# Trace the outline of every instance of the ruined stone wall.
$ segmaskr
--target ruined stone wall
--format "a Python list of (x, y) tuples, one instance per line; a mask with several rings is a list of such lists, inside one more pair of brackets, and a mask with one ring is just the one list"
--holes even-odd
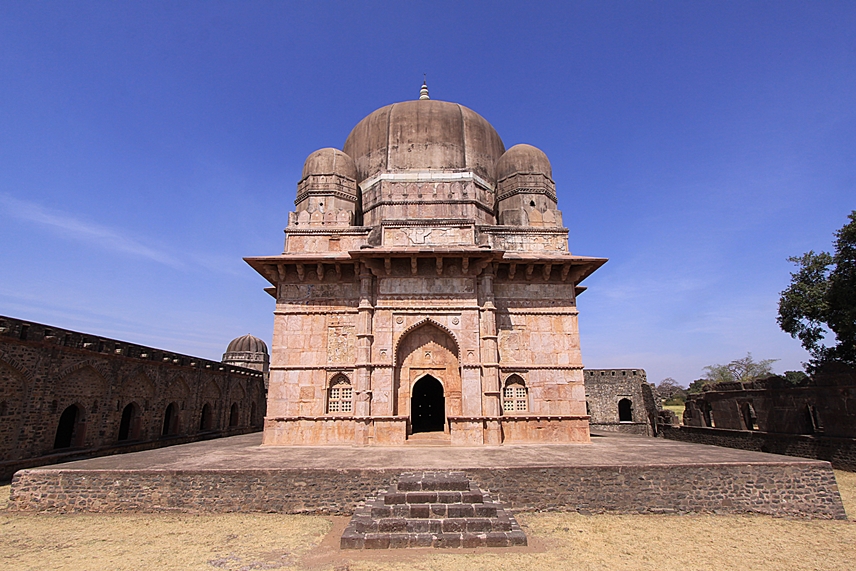
[[(590, 417), (590, 427), (594, 430), (639, 434), (654, 436), (656, 432), (656, 408), (648, 386), (646, 372), (641, 369), (584, 369), (584, 376), (587, 410)], [(629, 400), (630, 416), (626, 416), (628, 403)], [(623, 407), (625, 416), (621, 417)]]
[(856, 371), (844, 366), (828, 366), (800, 386), (793, 386), (783, 379), (775, 377), (743, 383), (721, 383), (710, 386), (702, 393), (689, 395), (684, 415), (684, 425), (698, 427), (712, 427), (733, 430), (758, 430), (763, 432), (783, 434), (811, 434), (842, 438), (856, 438)]
[[(265, 412), (265, 392), (261, 372), (105, 338), (0, 316), (0, 479), (8, 478), (15, 469), (34, 465), (34, 458), (44, 458), (44, 464), (73, 457), (114, 453), (123, 449), (138, 449), (261, 429)], [(170, 419), (164, 418), (171, 404)]]

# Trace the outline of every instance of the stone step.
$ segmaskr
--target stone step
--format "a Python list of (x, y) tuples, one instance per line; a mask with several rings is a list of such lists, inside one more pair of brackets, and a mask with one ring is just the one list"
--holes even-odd
[(479, 518), (432, 519), (410, 518), (395, 518), (397, 517), (375, 519), (370, 517), (354, 517), (350, 524), (357, 532), (364, 533), (385, 532), (390, 533), (462, 533), (466, 532), (477, 533), (500, 531), (512, 531), (514, 527), (511, 518), (505, 517)]
[[(526, 537), (513, 516), (474, 483), (470, 483), (464, 472), (425, 472), (401, 474), (398, 483), (367, 498), (365, 502), (357, 506), (350, 523), (341, 537), (341, 548), (454, 547), (499, 547), (526, 544)], [(461, 489), (449, 491), (441, 487), (455, 486)], [(439, 500), (458, 500), (445, 502)]]
[(451, 446), (451, 435), (440, 432), (431, 432), (429, 433), (418, 433), (409, 435), (405, 441), (405, 445), (426, 446)]
[(341, 549), (378, 549), (423, 547), (446, 548), (508, 547), (527, 545), (527, 540), (523, 530), (517, 530), (504, 532), (472, 533), (370, 533), (363, 534), (353, 531), (346, 530), (341, 539), (340, 545)]
[(500, 505), (490, 502), (486, 503), (466, 504), (461, 503), (451, 504), (401, 504), (390, 506), (383, 505), (379, 501), (370, 507), (370, 516), (376, 518), (397, 517), (431, 519), (448, 518), (489, 517), (496, 517), (498, 510), (502, 509)]
[(417, 472), (403, 473), (398, 479), (397, 487), (398, 491), (406, 492), (411, 491), (437, 491), (441, 490), (446, 491), (470, 491), (470, 483), (469, 479), (464, 472), (427, 472)]
[(464, 503), (484, 503), (484, 494), (480, 490), (454, 491), (433, 491), (403, 492), (399, 491), (393, 487), (393, 490), (382, 494), (385, 505), (406, 504), (430, 504), (439, 503), (443, 504)]

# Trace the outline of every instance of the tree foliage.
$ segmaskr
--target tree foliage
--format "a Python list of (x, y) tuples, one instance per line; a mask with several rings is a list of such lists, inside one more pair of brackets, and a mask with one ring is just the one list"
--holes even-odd
[(694, 394), (703, 392), (704, 386), (710, 384), (709, 380), (702, 378), (692, 381), (689, 385), (687, 391), (688, 394)]
[[(791, 284), (781, 293), (777, 320), (782, 330), (799, 339), (804, 348), (811, 354), (810, 368), (814, 369), (828, 361), (840, 361), (856, 367), (856, 209), (848, 217), (850, 221), (835, 233), (834, 254), (810, 251), (799, 257), (792, 257), (788, 260), (798, 265), (798, 270), (791, 274)], [(834, 335), (836, 343), (825, 343), (830, 332)]]
[(662, 380), (654, 389), (654, 396), (664, 402), (678, 400), (682, 401), (686, 399), (686, 390), (674, 379), (670, 377)]
[(808, 375), (802, 371), (785, 371), (782, 376), (784, 377), (787, 382), (793, 385), (798, 386), (806, 383), (809, 379)]
[(704, 380), (709, 383), (732, 382), (747, 382), (762, 377), (772, 375), (772, 365), (778, 359), (767, 359), (756, 362), (752, 357), (751, 353), (747, 353), (746, 357), (741, 358), (724, 365), (717, 364), (704, 367), (706, 372)]

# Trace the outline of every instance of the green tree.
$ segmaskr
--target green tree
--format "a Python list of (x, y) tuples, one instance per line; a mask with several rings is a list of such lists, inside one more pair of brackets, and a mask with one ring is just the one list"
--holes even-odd
[(703, 387), (711, 383), (709, 380), (703, 378), (701, 379), (697, 379), (691, 382), (687, 390), (687, 394), (694, 394), (703, 392)]
[(708, 383), (733, 382), (746, 382), (772, 374), (772, 365), (778, 359), (767, 359), (756, 362), (752, 357), (751, 353), (747, 353), (746, 357), (732, 361), (728, 364), (722, 365), (717, 364), (704, 367), (705, 373), (704, 380)]
[(809, 378), (807, 374), (802, 371), (784, 371), (783, 376), (790, 384), (798, 386), (806, 382)]
[[(783, 331), (798, 339), (812, 357), (809, 367), (810, 371), (829, 361), (840, 361), (856, 367), (856, 209), (848, 215), (850, 221), (835, 233), (834, 253), (821, 252), (817, 254), (813, 251), (788, 259), (799, 266), (797, 272), (791, 274), (791, 284), (781, 293), (777, 320)], [(825, 343), (830, 332), (835, 336), (835, 343)]]
[(653, 390), (655, 396), (664, 402), (677, 400), (681, 401), (685, 401), (686, 397), (686, 390), (678, 384), (676, 380), (670, 377), (669, 377), (662, 380)]

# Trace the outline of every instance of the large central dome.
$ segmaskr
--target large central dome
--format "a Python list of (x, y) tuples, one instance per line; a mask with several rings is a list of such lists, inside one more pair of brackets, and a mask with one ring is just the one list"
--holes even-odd
[(347, 138), (343, 149), (356, 163), (359, 183), (379, 173), (411, 171), (470, 171), (491, 182), (495, 182), (495, 164), (505, 150), (501, 139), (493, 127), (477, 113), (459, 104), (434, 100), (414, 100), (389, 105), (376, 110), (358, 123)]

